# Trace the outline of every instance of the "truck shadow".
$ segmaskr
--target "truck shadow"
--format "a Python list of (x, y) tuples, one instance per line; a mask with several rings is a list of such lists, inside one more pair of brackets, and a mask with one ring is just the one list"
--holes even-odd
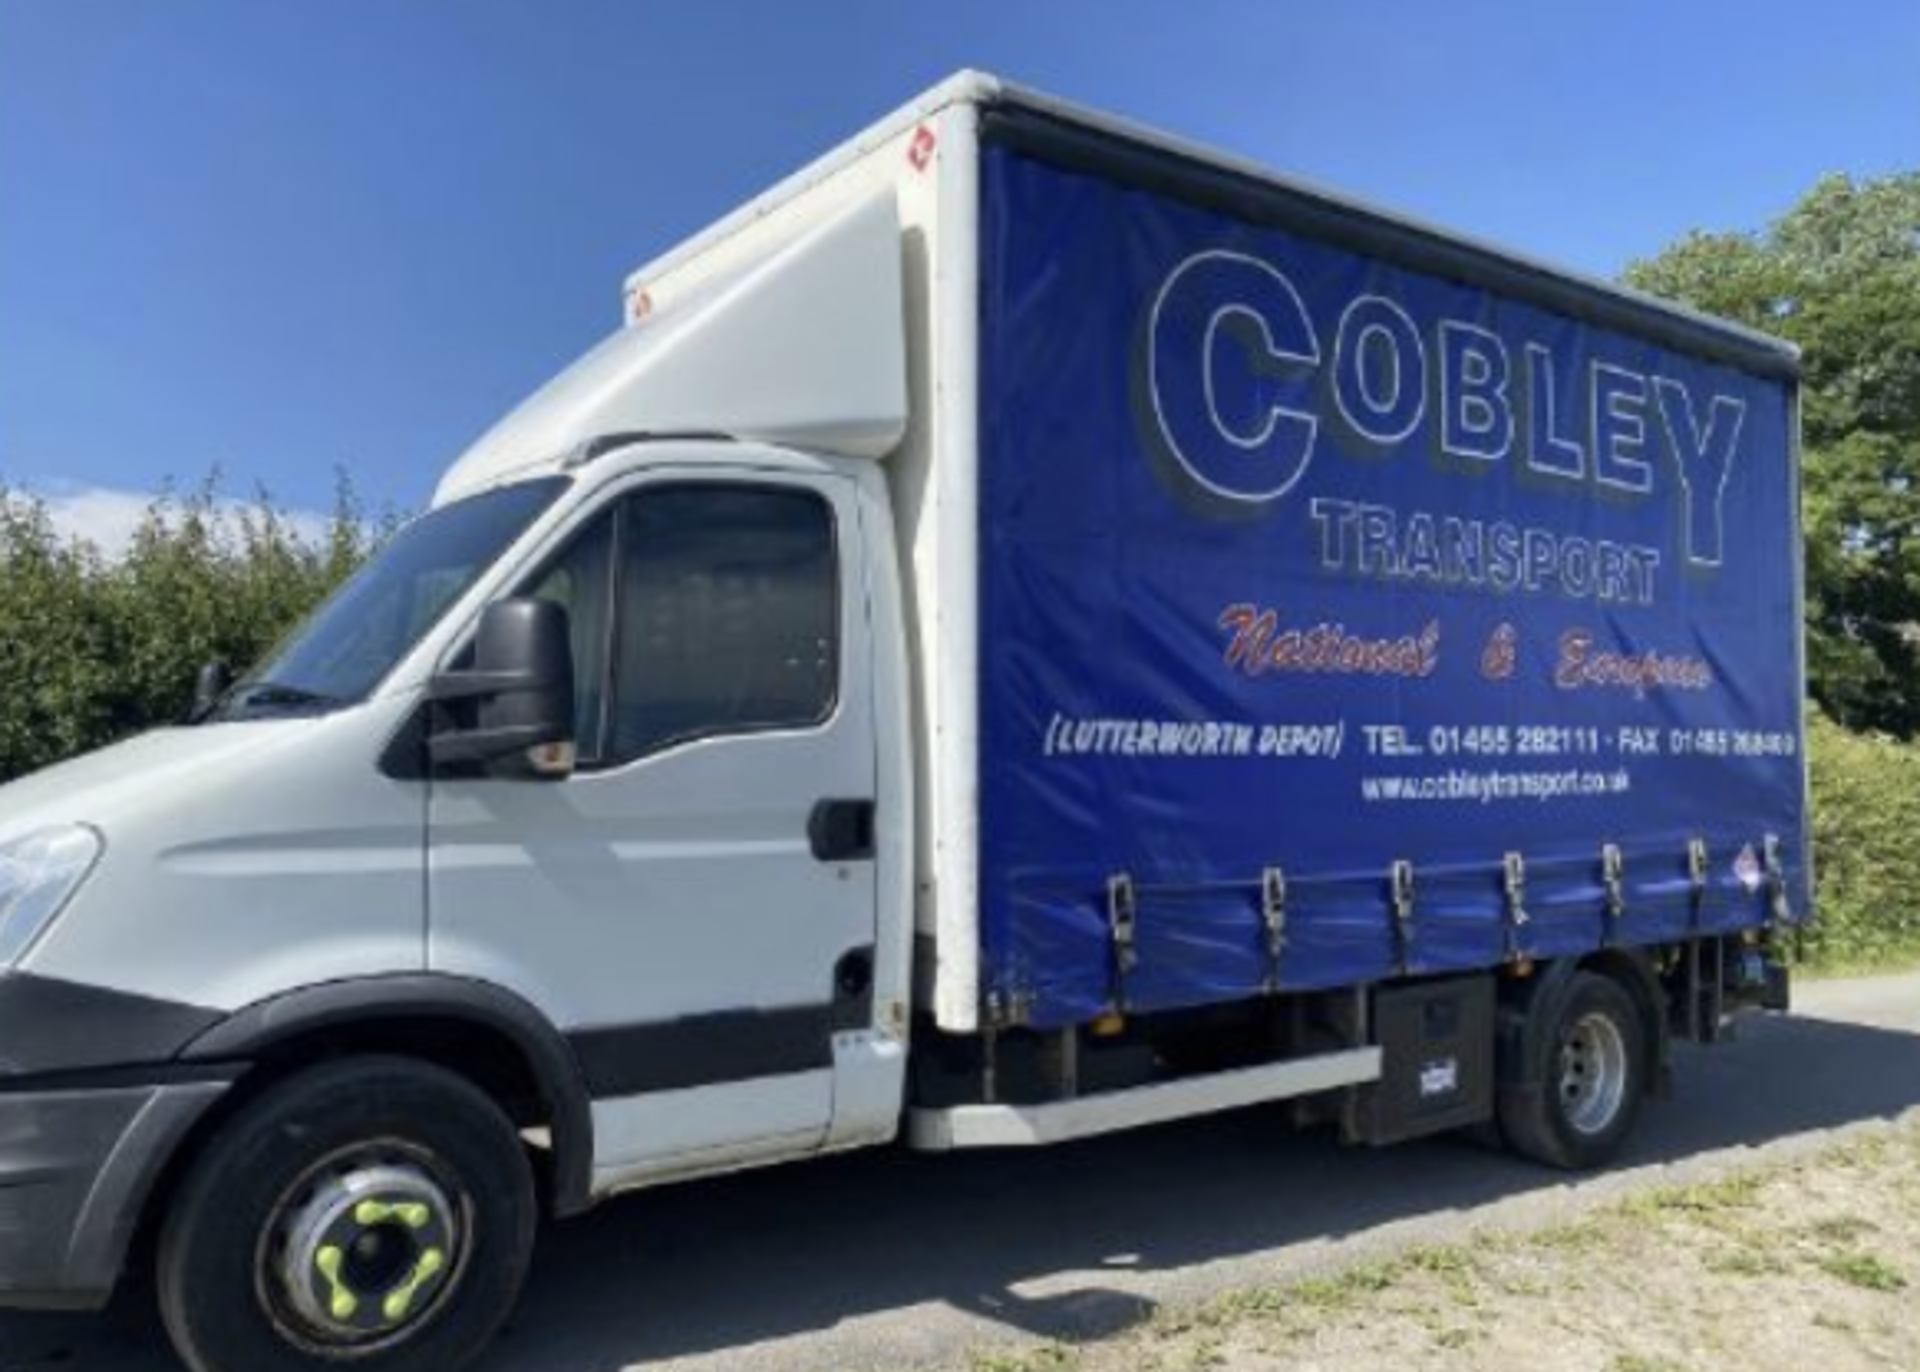
[[(478, 1372), (607, 1372), (687, 1358), (743, 1356), (749, 1347), (923, 1305), (950, 1335), (957, 1315), (1045, 1337), (1077, 1340), (1116, 1332), (1151, 1315), (1154, 1301), (1128, 1290), (1127, 1274), (1176, 1272), (1252, 1253), (1297, 1248), (1274, 1257), (1273, 1280), (1282, 1280), (1321, 1243), (1364, 1242), (1395, 1223), (1464, 1212), (1512, 1198), (1566, 1190), (1569, 1178), (1447, 1139), (1378, 1151), (1341, 1148), (1329, 1133), (1290, 1134), (1277, 1110), (1256, 1110), (1038, 1152), (924, 1156), (888, 1151), (698, 1183), (613, 1202), (583, 1220), (548, 1228), (523, 1306)], [(1712, 1152), (1875, 1119), (1890, 1119), (1920, 1105), (1920, 1035), (1795, 1016), (1749, 1021), (1739, 1042), (1708, 1052), (1682, 1050), (1675, 1102), (1651, 1104), (1614, 1178)], [(0, 1372), (82, 1367), (91, 1372), (175, 1372), (152, 1317), (122, 1311), (115, 1317), (11, 1316), (0, 1322)], [(892, 1367), (952, 1353), (951, 1338), (929, 1332), (922, 1347), (895, 1333), (867, 1361)]]
[[(1567, 1177), (1447, 1139), (1378, 1151), (1342, 1148), (1329, 1133), (1292, 1134), (1277, 1111), (1252, 1111), (1044, 1151), (931, 1157), (897, 1153), (841, 1158), (617, 1201), (581, 1224), (554, 1228), (511, 1336), (484, 1372), (598, 1372), (744, 1347), (918, 1305), (945, 1306), (1046, 1338), (1082, 1339), (1114, 1332), (1151, 1315), (1154, 1304), (1114, 1279), (1124, 1273), (1188, 1268), (1249, 1253), (1352, 1236), (1437, 1212), (1463, 1212), (1517, 1195), (1565, 1188)], [(1748, 1022), (1740, 1041), (1708, 1052), (1682, 1052), (1676, 1101), (1650, 1105), (1620, 1170), (1672, 1164), (1698, 1154), (1897, 1115), (1920, 1105), (1920, 1036), (1802, 1017)]]

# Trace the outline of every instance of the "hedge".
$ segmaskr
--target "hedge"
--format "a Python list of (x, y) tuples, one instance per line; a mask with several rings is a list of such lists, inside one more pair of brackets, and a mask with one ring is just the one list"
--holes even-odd
[(1807, 961), (1839, 971), (1896, 966), (1920, 960), (1920, 745), (1845, 730), (1816, 711), (1810, 722), (1814, 852), (1818, 919), (1805, 933), (1803, 949)]
[(370, 526), (344, 482), (330, 524), (321, 535), (306, 534), (264, 495), (247, 504), (224, 500), (212, 480), (187, 496), (163, 495), (150, 506), (129, 547), (117, 558), (57, 528), (43, 500), (0, 488), (0, 781), (186, 715), (199, 668), (215, 658), (241, 668), (254, 661), (365, 558), (393, 520)]

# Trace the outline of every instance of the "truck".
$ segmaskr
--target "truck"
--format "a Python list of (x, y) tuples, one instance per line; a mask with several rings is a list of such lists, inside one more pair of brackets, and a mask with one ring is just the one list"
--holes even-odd
[(208, 678), (193, 717), (0, 787), (0, 1305), (98, 1307), (130, 1269), (149, 1270), (169, 1336), (195, 1372), (444, 1372), (470, 1361), (514, 1305), (540, 1223), (633, 1189), (864, 1147), (1032, 1147), (1264, 1102), (1365, 1145), (1466, 1130), (1552, 1168), (1600, 1166), (1671, 1080), (1674, 1044), (1725, 1038), (1746, 1009), (1785, 1009), (1791, 932), (1810, 916), (1795, 352), (1771, 338), (1466, 239), (985, 75), (963, 72), (631, 276), (621, 326), (453, 461), (425, 511), (237, 684)]

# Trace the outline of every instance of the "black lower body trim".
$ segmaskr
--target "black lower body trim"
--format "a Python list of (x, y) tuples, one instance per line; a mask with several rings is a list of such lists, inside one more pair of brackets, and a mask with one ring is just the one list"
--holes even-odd
[(0, 1308), (93, 1308), (105, 1303), (116, 1281), (155, 1182), (191, 1128), (227, 1089), (219, 1081), (0, 1094)]
[(566, 1035), (581, 1065), (590, 1097), (601, 1099), (691, 1088), (831, 1068), (834, 1006), (822, 1004), (775, 1009), (723, 1011), (667, 1021), (574, 1030)]
[(224, 1018), (220, 1011), (121, 991), (16, 972), (0, 973), (0, 1078), (169, 1062), (190, 1040)]

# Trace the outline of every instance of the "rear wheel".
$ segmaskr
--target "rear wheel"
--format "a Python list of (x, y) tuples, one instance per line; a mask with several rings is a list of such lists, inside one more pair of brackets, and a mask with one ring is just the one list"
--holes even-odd
[(1584, 971), (1573, 976), (1564, 995), (1539, 1007), (1550, 1018), (1524, 1036), (1534, 1054), (1524, 1078), (1533, 1084), (1526, 1089), (1501, 1091), (1498, 1126), (1508, 1148), (1535, 1160), (1572, 1171), (1599, 1166), (1616, 1153), (1632, 1129), (1647, 1087), (1647, 1030), (1633, 997), (1615, 980)]
[(182, 1359), (199, 1372), (452, 1372), (475, 1354), (505, 1318), (523, 1281), (536, 1223), (531, 1172), (516, 1132), (495, 1103), (464, 1079), (423, 1063), (367, 1057), (311, 1069), (276, 1086), (217, 1133), (189, 1171), (164, 1223), (157, 1262), (161, 1312)]

